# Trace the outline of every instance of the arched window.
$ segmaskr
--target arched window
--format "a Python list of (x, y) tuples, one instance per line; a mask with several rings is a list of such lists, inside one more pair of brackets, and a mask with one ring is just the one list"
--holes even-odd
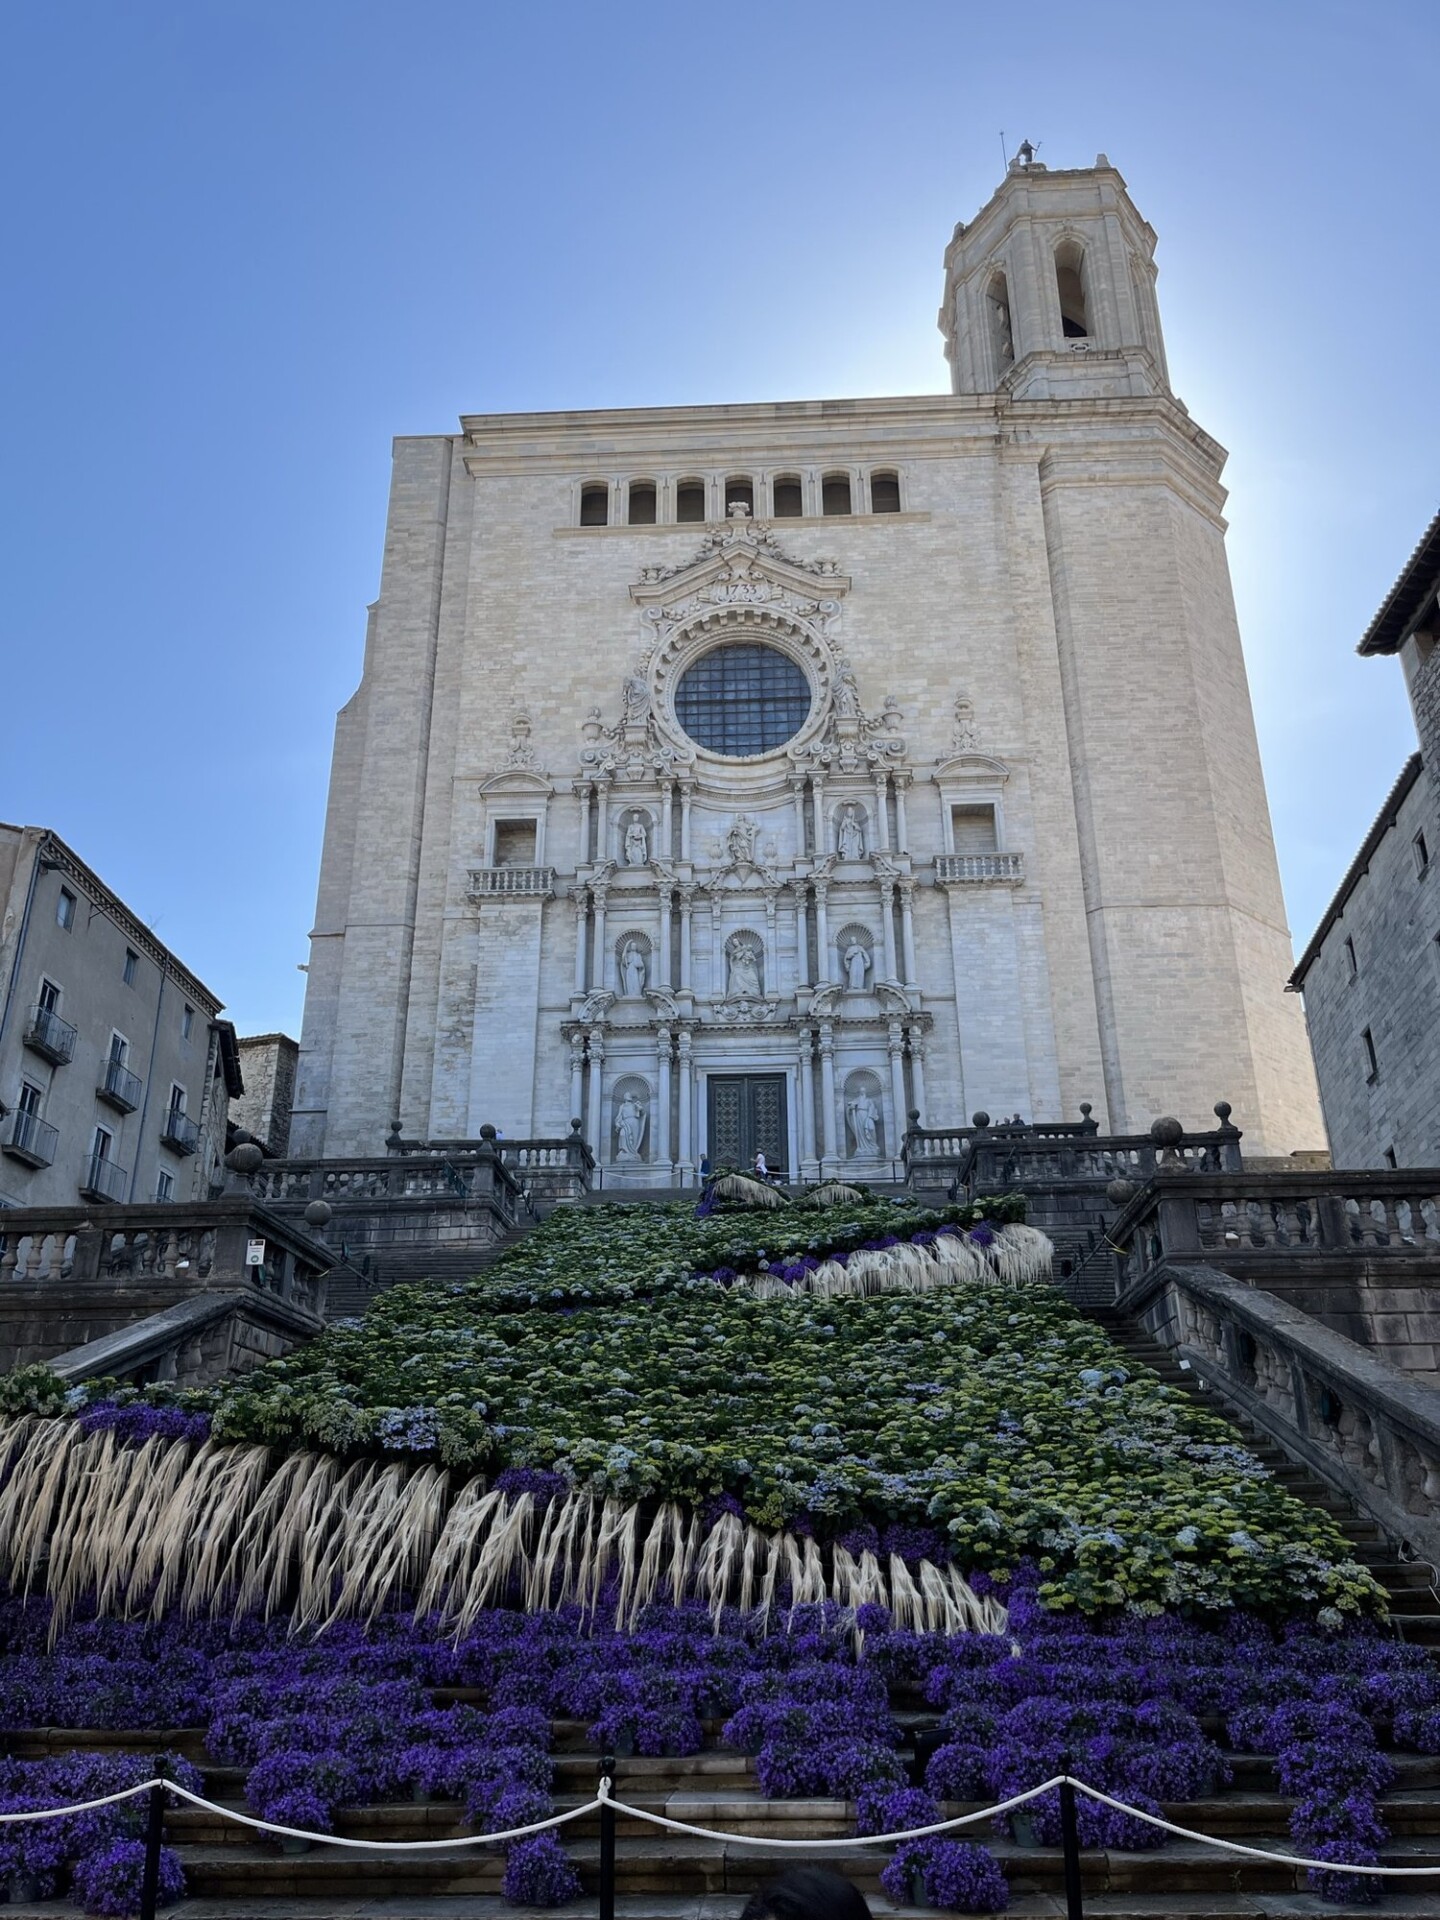
[(609, 487), (602, 483), (584, 485), (581, 491), (580, 522), (581, 526), (604, 526), (608, 525)]
[(803, 498), (801, 477), (797, 475), (779, 475), (772, 482), (773, 517), (803, 517)]
[(1065, 338), (1088, 338), (1091, 332), (1086, 295), (1084, 271), (1084, 252), (1076, 241), (1064, 241), (1056, 250), (1055, 256), (1057, 289), (1062, 319), (1062, 330)]
[(704, 480), (692, 479), (680, 480), (676, 490), (676, 517), (679, 522), (703, 522), (706, 518), (706, 488)]
[(656, 487), (654, 481), (638, 480), (630, 483), (628, 490), (628, 525), (654, 525), (656, 521)]
[(992, 359), (997, 382), (1015, 361), (1012, 320), (1007, 278), (1003, 272), (998, 272), (991, 278), (986, 297), (986, 306)]
[(725, 482), (724, 501), (727, 517), (733, 505), (743, 505), (752, 517), (754, 513), (754, 488), (752, 480), (747, 476), (730, 476)]
[(896, 472), (885, 471), (872, 474), (870, 482), (871, 506), (874, 513), (897, 513), (901, 511), (899, 480)]
[(850, 478), (845, 474), (831, 474), (824, 477), (822, 484), (822, 509), (824, 516), (849, 515), (852, 511)]

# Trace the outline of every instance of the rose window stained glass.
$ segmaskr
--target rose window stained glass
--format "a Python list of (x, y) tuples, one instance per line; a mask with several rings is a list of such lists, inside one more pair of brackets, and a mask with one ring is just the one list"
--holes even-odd
[(757, 755), (780, 748), (802, 728), (811, 710), (811, 689), (805, 673), (795, 662), (775, 649), (761, 644), (728, 644), (708, 652), (684, 673), (675, 692), (676, 717), (687, 735), (712, 753), (737, 758)]

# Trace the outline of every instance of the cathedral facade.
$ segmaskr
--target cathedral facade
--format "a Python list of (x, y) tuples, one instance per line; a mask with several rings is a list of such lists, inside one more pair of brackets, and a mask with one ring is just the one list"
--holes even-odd
[(1154, 286), (1154, 237), (1105, 158), (1073, 172), (1020, 163), (948, 249), (941, 321), (953, 392), (902, 398), (463, 417), (459, 433), (397, 441), (380, 597), (371, 612), (361, 686), (339, 717), (298, 1075), (292, 1152), (333, 1156), (381, 1152), (393, 1122), (414, 1139), (563, 1136), (577, 1117), (609, 1184), (687, 1184), (701, 1165), (766, 1155), (773, 1168), (885, 1175), (915, 1112), (926, 1126), (963, 1124), (976, 1109), (1038, 1121), (1075, 1118), (1084, 1102), (1104, 1129), (1138, 1131), (1163, 1112), (1199, 1127), (1224, 1096), (1254, 1151), (1285, 1152), (1323, 1139), (1301, 1008), (1284, 994), (1291, 954), (1224, 548), (1222, 453), (1170, 392)]

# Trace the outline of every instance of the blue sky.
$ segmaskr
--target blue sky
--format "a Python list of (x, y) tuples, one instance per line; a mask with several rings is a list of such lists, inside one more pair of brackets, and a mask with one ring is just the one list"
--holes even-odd
[(298, 1030), (334, 712), (353, 690), (378, 569), (392, 434), (452, 431), (460, 412), (940, 391), (947, 375), (934, 323), (948, 234), (983, 203), (1000, 175), (1000, 130), (1062, 166), (1109, 154), (1160, 237), (1160, 298), (1176, 392), (1230, 451), (1230, 551), (1292, 926), (1302, 945), (1414, 739), (1397, 665), (1357, 660), (1353, 646), (1439, 501), (1433, 122), (1440, 11), (1429, 4), (935, 4), (554, 4), (11, 0), (0, 15), (0, 131), (6, 295), (0, 306), (5, 554), (0, 816), (56, 827), (226, 1001), (242, 1031)]

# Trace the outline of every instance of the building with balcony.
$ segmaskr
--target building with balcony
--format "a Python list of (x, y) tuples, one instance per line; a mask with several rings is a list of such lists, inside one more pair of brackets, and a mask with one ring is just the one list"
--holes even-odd
[(224, 1152), (228, 1100), (243, 1087), (233, 1028), (220, 1018), (221, 1002), (151, 932), (64, 842), (47, 829), (0, 824), (0, 1207), (28, 1207), (192, 1200), (209, 1196)]
[(1259, 1153), (1317, 1147), (1322, 1131), (1303, 1019), (1283, 991), (1292, 961), (1225, 554), (1223, 453), (1172, 392), (1155, 291), (1155, 235), (1102, 155), (1093, 166), (1053, 171), (1023, 156), (945, 251), (941, 321), (951, 391), (883, 398), (462, 417), (457, 432), (397, 440), (382, 575), (358, 691), (339, 717), (298, 1072), (291, 1151), (316, 1156), (378, 1155), (393, 1123), (406, 1138), (563, 1137), (576, 1117), (608, 1184), (686, 1184), (706, 1158), (885, 1177), (913, 1113), (948, 1124), (978, 1109), (1054, 1122), (1089, 1102), (1105, 1129), (1141, 1132), (1161, 1114), (1201, 1125), (1223, 1091)]
[(1419, 736), (1419, 751), (1410, 756), (1293, 973), (1291, 987), (1303, 993), (1333, 1161), (1341, 1168), (1432, 1167), (1440, 1164), (1440, 643), (1440, 520), (1436, 515), (1358, 645), (1361, 654), (1399, 657)]

